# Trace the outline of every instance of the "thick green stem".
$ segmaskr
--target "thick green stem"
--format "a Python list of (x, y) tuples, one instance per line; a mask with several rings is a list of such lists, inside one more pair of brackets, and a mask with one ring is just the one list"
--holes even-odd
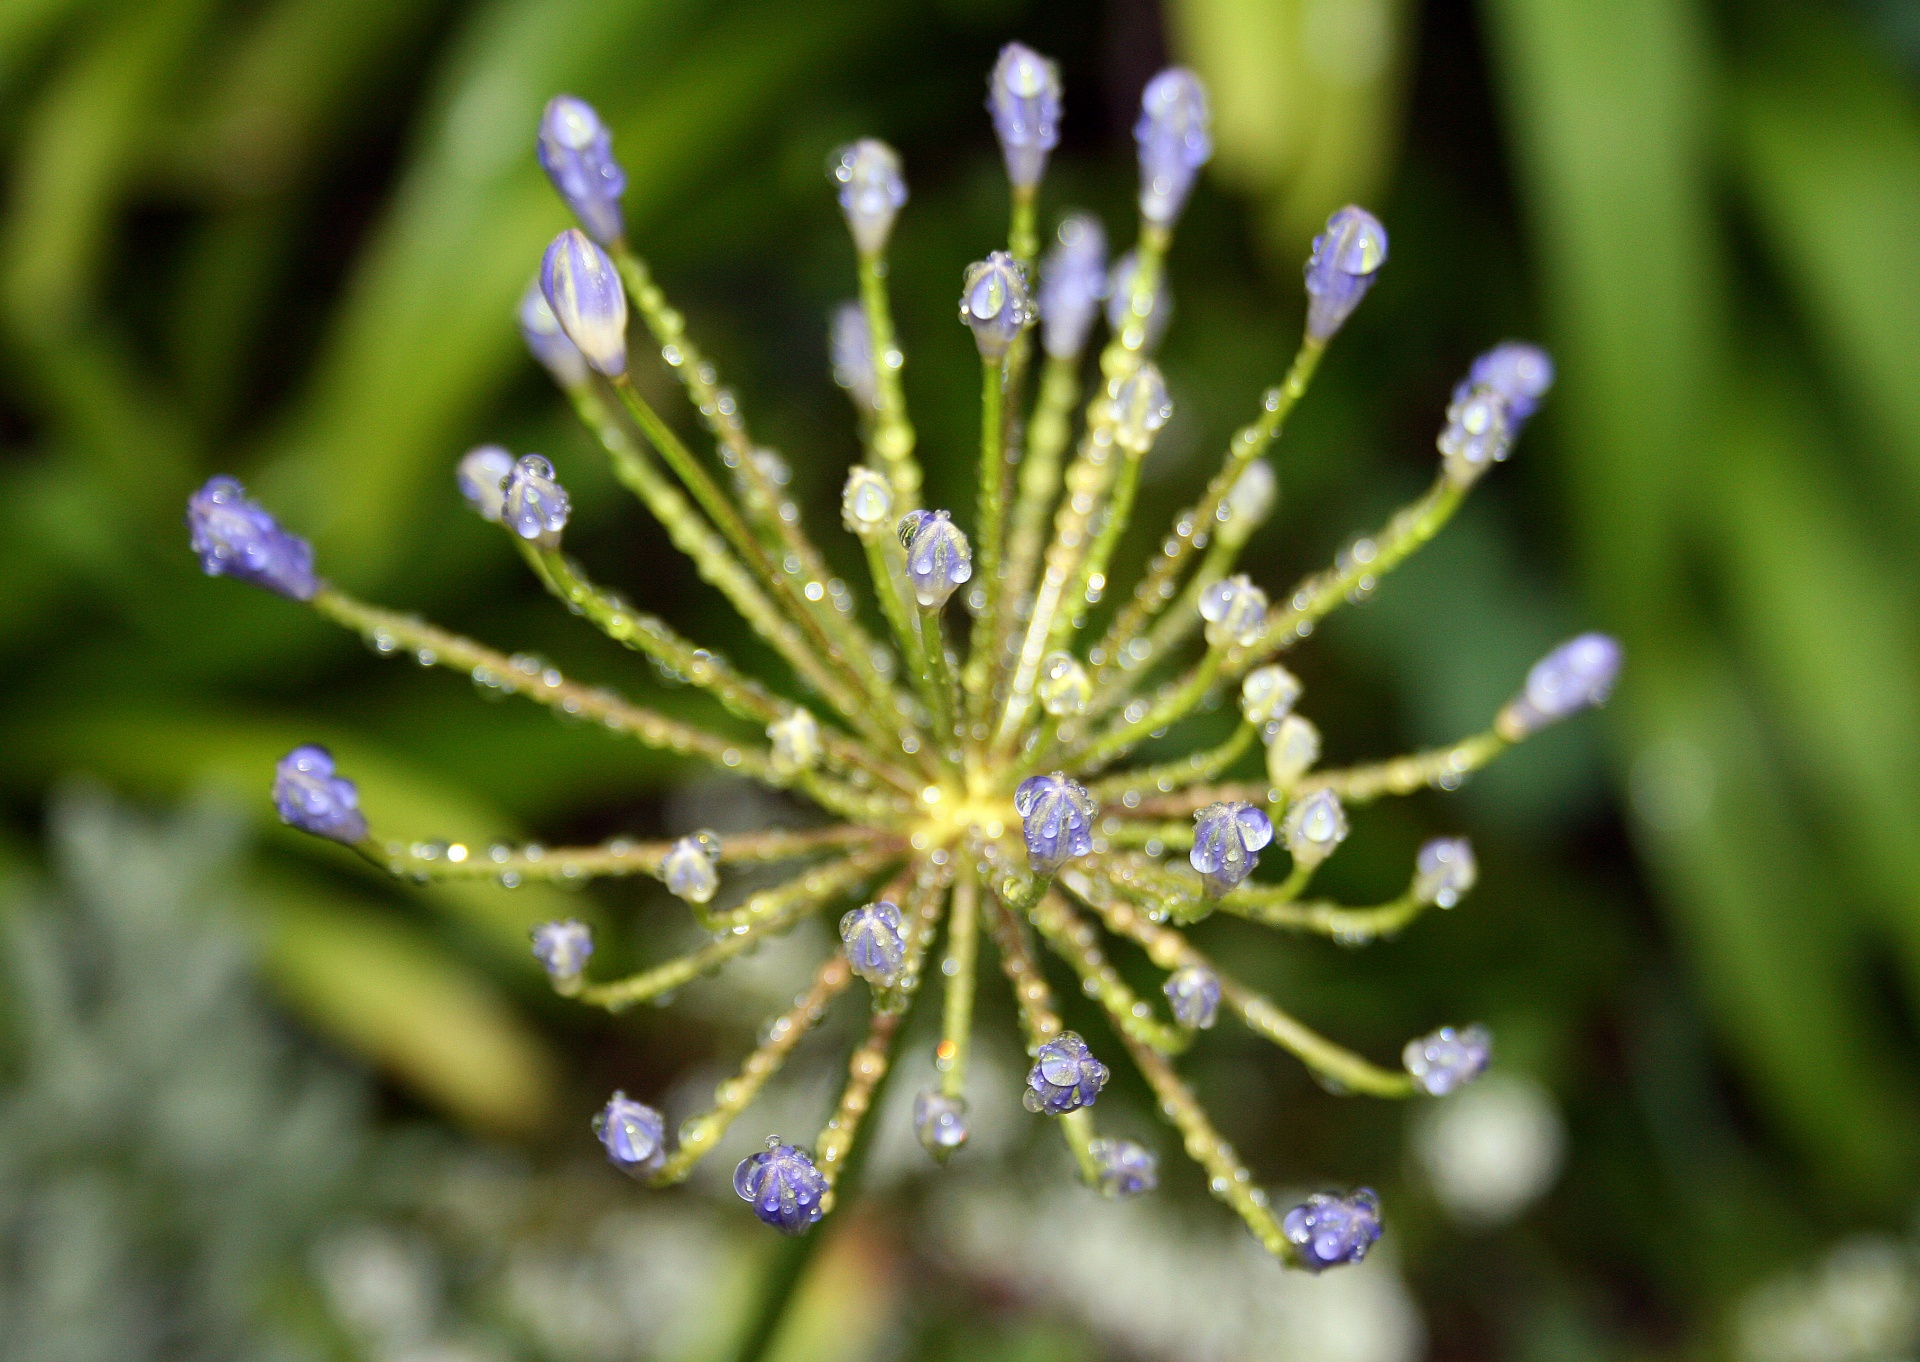
[(921, 474), (914, 453), (916, 435), (907, 414), (900, 374), (905, 361), (895, 336), (886, 285), (887, 262), (882, 254), (862, 254), (859, 258), (860, 296), (870, 335), (877, 407), (871, 427), (872, 451), (889, 478), (896, 496), (896, 510), (900, 515), (920, 506)]

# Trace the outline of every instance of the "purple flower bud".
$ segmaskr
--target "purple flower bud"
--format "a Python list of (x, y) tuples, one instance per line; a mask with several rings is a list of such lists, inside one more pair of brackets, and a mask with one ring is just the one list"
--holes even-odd
[(1382, 224), (1364, 209), (1350, 205), (1335, 212), (1328, 220), (1325, 231), (1315, 238), (1305, 270), (1306, 289), (1309, 295), (1308, 335), (1317, 342), (1328, 342), (1356, 309), (1388, 257), (1388, 236)]
[(1206, 623), (1205, 638), (1212, 647), (1249, 646), (1257, 642), (1266, 624), (1267, 598), (1244, 574), (1237, 574), (1209, 586), (1202, 592), (1198, 605), (1199, 612)]
[(610, 134), (591, 105), (573, 96), (559, 95), (550, 100), (543, 113), (537, 143), (538, 161), (583, 228), (599, 244), (611, 246), (625, 234), (619, 199), (626, 189), (626, 174), (612, 155)]
[(327, 749), (313, 744), (295, 748), (277, 763), (272, 795), (282, 821), (303, 831), (349, 845), (363, 841), (368, 835), (368, 823), (358, 808), (357, 787), (353, 781), (335, 774), (335, 764)]
[(1258, 852), (1272, 841), (1273, 827), (1267, 814), (1245, 801), (1216, 802), (1196, 813), (1194, 842), (1189, 855), (1190, 866), (1200, 873), (1209, 893), (1218, 897), (1244, 881), (1258, 865)]
[(207, 576), (229, 576), (296, 600), (310, 600), (320, 586), (313, 570), (313, 552), (309, 542), (285, 531), (269, 513), (248, 497), (242, 484), (229, 476), (215, 476), (189, 497), (186, 520), (190, 530), (190, 546)]
[(872, 355), (871, 335), (863, 308), (856, 302), (847, 302), (839, 306), (832, 315), (830, 333), (830, 356), (834, 381), (852, 396), (856, 407), (863, 414), (876, 410), (878, 403), (878, 391)]
[(533, 955), (540, 961), (553, 983), (567, 983), (578, 980), (595, 950), (591, 929), (580, 921), (569, 919), (545, 923), (534, 929), (531, 935)]
[(917, 1138), (930, 1155), (942, 1161), (966, 1142), (969, 1132), (966, 1120), (967, 1105), (964, 1099), (948, 1097), (933, 1088), (918, 1093), (915, 1099), (912, 1119)]
[(553, 544), (566, 525), (570, 511), (570, 501), (563, 487), (555, 480), (552, 463), (536, 454), (528, 454), (514, 463), (505, 485), (501, 520), (522, 539)]
[(621, 280), (610, 258), (579, 229), (569, 229), (555, 238), (544, 254), (540, 279), (542, 292), (555, 318), (591, 368), (609, 377), (619, 377), (626, 369), (627, 305)]
[(972, 570), (969, 544), (963, 532), (952, 523), (949, 511), (916, 510), (903, 517), (899, 525), (899, 535), (907, 554), (906, 570), (920, 605), (928, 609), (937, 609), (945, 604), (957, 588), (971, 578)]
[(1488, 386), (1472, 385), (1456, 391), (1447, 411), (1445, 425), (1436, 443), (1443, 456), (1447, 473), (1457, 483), (1470, 484), (1494, 463), (1504, 461), (1510, 452), (1513, 430), (1505, 401)]
[(1102, 1193), (1111, 1198), (1125, 1198), (1151, 1191), (1157, 1186), (1157, 1154), (1138, 1142), (1128, 1139), (1098, 1138), (1091, 1142), (1089, 1149), (1098, 1170), (1098, 1186)]
[(1038, 1047), (1023, 1096), (1023, 1105), (1031, 1112), (1059, 1115), (1093, 1105), (1109, 1077), (1109, 1070), (1093, 1056), (1083, 1040), (1074, 1032), (1066, 1031)]
[(603, 1109), (594, 1116), (592, 1126), (595, 1136), (604, 1145), (611, 1164), (632, 1176), (643, 1177), (657, 1170), (666, 1158), (664, 1118), (657, 1110), (627, 1098), (624, 1092), (616, 1091)]
[(1417, 900), (1449, 910), (1471, 889), (1477, 879), (1477, 864), (1470, 842), (1464, 838), (1443, 838), (1429, 841), (1419, 849), (1416, 859), (1416, 875), (1413, 892)]
[(1180, 214), (1199, 170), (1212, 156), (1208, 103), (1203, 85), (1191, 71), (1173, 67), (1157, 74), (1143, 90), (1141, 113), (1134, 130), (1141, 174), (1140, 206), (1143, 217), (1154, 226), (1170, 227)]
[(1014, 795), (1015, 809), (1022, 819), (1029, 862), (1036, 874), (1050, 875), (1068, 860), (1092, 852), (1092, 829), (1099, 805), (1084, 786), (1057, 771), (1049, 775), (1036, 775), (1021, 782)]
[(717, 860), (720, 850), (719, 840), (710, 832), (703, 831), (675, 841), (663, 859), (658, 874), (670, 893), (691, 904), (702, 905), (712, 900), (719, 886)]
[(884, 142), (869, 137), (840, 148), (829, 160), (829, 177), (839, 186), (838, 199), (859, 253), (869, 257), (885, 250), (897, 214), (908, 198), (897, 153)]
[(829, 1186), (807, 1151), (769, 1137), (767, 1149), (742, 1160), (736, 1169), (733, 1186), (738, 1196), (751, 1204), (760, 1221), (789, 1235), (800, 1235), (823, 1216), (822, 1200)]
[(1457, 402), (1469, 387), (1483, 387), (1490, 390), (1505, 403), (1507, 422), (1516, 437), (1521, 427), (1535, 411), (1554, 381), (1555, 372), (1551, 357), (1538, 346), (1509, 340), (1475, 359), (1466, 380), (1455, 391), (1454, 397)]
[(1107, 287), (1105, 268), (1106, 246), (1105, 233), (1097, 219), (1085, 214), (1074, 214), (1060, 223), (1056, 244), (1042, 261), (1039, 299), (1043, 348), (1050, 357), (1067, 361), (1080, 353)]
[[(1111, 331), (1117, 335), (1123, 330), (1132, 312), (1138, 264), (1137, 251), (1129, 250), (1116, 261), (1109, 274), (1105, 290), (1107, 322)], [(1173, 315), (1173, 300), (1170, 287), (1163, 270), (1156, 284), (1144, 322), (1144, 349), (1149, 352), (1155, 351), (1170, 325)]]
[(506, 498), (505, 483), (514, 470), (515, 460), (509, 451), (499, 445), (483, 445), (470, 450), (457, 464), (456, 480), (461, 494), (475, 512), (488, 521), (498, 523), (502, 519)]
[(1492, 1039), (1486, 1028), (1478, 1024), (1463, 1028), (1443, 1027), (1427, 1036), (1409, 1041), (1402, 1052), (1405, 1069), (1423, 1091), (1434, 1096), (1444, 1096), (1479, 1077), (1490, 1063)]
[(1175, 970), (1164, 983), (1163, 989), (1175, 1018), (1181, 1025), (1196, 1029), (1208, 1029), (1214, 1025), (1222, 991), (1220, 978), (1212, 970), (1200, 965), (1185, 965)]
[(839, 929), (846, 956), (854, 972), (877, 988), (889, 988), (898, 982), (905, 968), (907, 945), (899, 907), (890, 901), (883, 900), (848, 911), (842, 918)]
[(959, 319), (971, 329), (983, 360), (997, 364), (1033, 319), (1034, 312), (1028, 296), (1025, 269), (1010, 254), (995, 250), (987, 260), (970, 265), (964, 277)]
[(1580, 710), (1604, 704), (1611, 692), (1623, 663), (1622, 647), (1611, 636), (1588, 632), (1563, 644), (1531, 668), (1523, 692), (1507, 705), (1500, 717), (1500, 728), (1511, 737), (1525, 737)]
[(1316, 866), (1327, 858), (1347, 836), (1349, 829), (1344, 809), (1338, 797), (1331, 790), (1320, 790), (1293, 802), (1288, 808), (1283, 825), (1283, 835), (1287, 848), (1297, 865)]
[(1049, 153), (1057, 144), (1063, 94), (1057, 65), (1016, 41), (1002, 48), (991, 74), (988, 107), (1001, 146), (1010, 182), (1017, 189), (1030, 189), (1041, 181)]
[(1378, 1200), (1372, 1190), (1363, 1188), (1346, 1197), (1316, 1193), (1287, 1213), (1282, 1222), (1283, 1233), (1299, 1252), (1302, 1267), (1316, 1273), (1332, 1266), (1361, 1262), (1382, 1233)]
[(587, 384), (592, 373), (585, 357), (561, 327), (546, 299), (540, 277), (536, 275), (522, 296), (518, 311), (518, 321), (523, 340), (530, 352), (563, 388), (571, 390)]

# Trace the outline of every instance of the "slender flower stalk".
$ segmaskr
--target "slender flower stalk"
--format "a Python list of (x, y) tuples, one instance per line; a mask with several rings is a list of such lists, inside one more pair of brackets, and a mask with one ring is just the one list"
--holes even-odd
[[(1163, 281), (1174, 228), (1211, 150), (1205, 90), (1178, 68), (1148, 83), (1136, 132), (1141, 170), (1138, 235), (1110, 293), (1105, 230), (1084, 214), (1066, 219), (1031, 291), (1037, 190), (1057, 138), (1063, 100), (1054, 64), (1014, 43), (994, 67), (988, 101), (1010, 179), (1009, 242), (965, 272), (960, 310), (981, 354), (980, 473), (972, 526), (924, 505), (886, 285), (886, 248), (907, 195), (897, 153), (870, 138), (836, 152), (829, 171), (856, 250), (860, 298), (833, 323), (834, 376), (852, 395), (867, 460), (845, 482), (840, 527), (858, 539), (885, 640), (867, 632), (853, 585), (834, 576), (788, 490), (787, 465), (753, 441), (738, 402), (628, 241), (610, 135), (590, 106), (564, 95), (549, 104), (536, 137), (539, 159), (581, 225), (554, 239), (517, 314), (530, 353), (552, 375), (629, 490), (791, 672), (790, 687), (757, 678), (591, 578), (565, 551), (574, 502), (552, 462), (485, 444), (457, 460), (456, 488), (568, 609), (663, 675), (712, 701), (696, 723), (340, 591), (319, 576), (312, 548), (223, 476), (189, 499), (190, 542), (204, 569), (303, 603), (371, 644), (801, 799), (826, 816), (822, 826), (719, 837), (702, 828), (582, 847), (480, 845), (369, 825), (347, 762), (312, 744), (293, 749), (275, 768), (272, 797), (284, 821), (412, 882), (654, 877), (710, 939), (621, 978), (596, 977), (593, 933), (573, 918), (536, 929), (530, 955), (562, 997), (612, 1012), (657, 999), (812, 916), (838, 920), (838, 943), (706, 1110), (669, 1135), (657, 1106), (616, 1091), (592, 1123), (613, 1166), (657, 1186), (682, 1180), (743, 1114), (807, 1033), (848, 993), (867, 1014), (829, 1120), (808, 1144), (774, 1134), (734, 1171), (738, 1195), (766, 1225), (800, 1236), (851, 1194), (861, 1143), (932, 959), (942, 960), (937, 1082), (914, 1100), (915, 1133), (939, 1161), (965, 1148), (982, 932), (992, 939), (1030, 1058), (1024, 1105), (1058, 1123), (1083, 1180), (1108, 1196), (1146, 1195), (1158, 1182), (1155, 1150), (1099, 1134), (1093, 1114), (1124, 1054), (1214, 1189), (1276, 1257), (1314, 1272), (1362, 1258), (1383, 1226), (1371, 1192), (1322, 1193), (1278, 1216), (1174, 1064), (1204, 1030), (1232, 1022), (1283, 1049), (1332, 1089), (1393, 1099), (1452, 1091), (1487, 1067), (1492, 1040), (1480, 1026), (1442, 1027), (1407, 1042), (1395, 1069), (1338, 1046), (1223, 969), (1194, 942), (1215, 913), (1359, 945), (1461, 904), (1478, 874), (1472, 847), (1455, 837), (1423, 845), (1399, 897), (1360, 907), (1305, 897), (1314, 874), (1348, 838), (1348, 807), (1429, 787), (1448, 789), (1537, 730), (1607, 700), (1622, 664), (1612, 639), (1582, 634), (1543, 659), (1483, 732), (1441, 749), (1327, 770), (1298, 678), (1274, 661), (1436, 534), (1478, 480), (1506, 457), (1553, 380), (1544, 352), (1508, 341), (1475, 361), (1444, 414), (1433, 488), (1291, 590), (1275, 593), (1236, 560), (1279, 496), (1271, 452), (1327, 348), (1382, 273), (1387, 233), (1364, 209), (1336, 212), (1305, 267), (1306, 334), (1290, 365), (1125, 596), (1111, 590), (1144, 459), (1170, 414), (1167, 380), (1147, 357), (1170, 312)], [(706, 429), (697, 449), (642, 395), (631, 370), (629, 307)], [(1038, 955), (1058, 955), (1110, 1023), (1083, 1036), (1064, 1028)], [(1220, 699), (1237, 700), (1240, 722), (1202, 744), (1184, 724)], [(1081, 361), (1105, 300), (1109, 331), (1081, 409)], [(1118, 957), (1137, 948), (1160, 975), (1146, 988)], [(956, 594), (975, 617), (970, 636), (948, 628)], [(1024, 367), (1035, 342), (1045, 358), (1030, 402)], [(739, 893), (737, 867), (780, 867)], [(1148, 739), (1168, 739), (1154, 761), (1129, 761)]]

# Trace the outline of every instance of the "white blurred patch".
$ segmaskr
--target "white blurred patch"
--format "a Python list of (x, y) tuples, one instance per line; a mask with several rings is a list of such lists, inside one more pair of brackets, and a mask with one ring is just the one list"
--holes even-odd
[(1455, 1219), (1468, 1226), (1489, 1227), (1509, 1222), (1550, 1189), (1562, 1169), (1565, 1149), (1565, 1128), (1550, 1095), (1537, 1082), (1517, 1075), (1493, 1073), (1455, 1095), (1428, 1106), (1413, 1130), (1413, 1152), (1440, 1202)]
[(1893, 1240), (1863, 1235), (1840, 1243), (1812, 1272), (1787, 1274), (1767, 1281), (1750, 1292), (1740, 1307), (1736, 1322), (1736, 1354), (1741, 1362), (1895, 1362), (1913, 1358), (1920, 1349), (1920, 1262), (1911, 1248)]

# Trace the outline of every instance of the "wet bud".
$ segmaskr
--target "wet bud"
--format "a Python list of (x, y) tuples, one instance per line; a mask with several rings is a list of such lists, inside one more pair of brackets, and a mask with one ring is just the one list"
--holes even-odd
[(970, 547), (964, 533), (952, 523), (949, 512), (915, 510), (902, 519), (899, 526), (899, 535), (907, 555), (906, 570), (917, 600), (923, 608), (937, 609), (943, 606), (957, 588), (969, 580), (972, 574)]
[(1056, 243), (1041, 263), (1039, 303), (1043, 348), (1050, 357), (1065, 360), (1074, 358), (1081, 352), (1102, 298), (1106, 295), (1106, 238), (1099, 221), (1088, 214), (1074, 214), (1061, 222)]
[(1266, 742), (1266, 763), (1269, 780), (1274, 787), (1283, 791), (1287, 790), (1318, 761), (1321, 750), (1321, 738), (1316, 726), (1299, 714), (1291, 714), (1282, 719)]
[[(1105, 291), (1107, 320), (1110, 329), (1115, 335), (1123, 331), (1133, 309), (1138, 263), (1137, 252), (1129, 250), (1116, 261), (1109, 275)], [(1156, 350), (1171, 323), (1174, 308), (1171, 290), (1163, 270), (1149, 302), (1149, 309), (1144, 319), (1144, 348), (1148, 353)]]
[(1486, 1070), (1490, 1062), (1492, 1039), (1486, 1028), (1478, 1024), (1462, 1028), (1444, 1027), (1427, 1036), (1408, 1042), (1403, 1051), (1403, 1065), (1420, 1089), (1432, 1096), (1444, 1096), (1471, 1082)]
[(1521, 427), (1536, 410), (1554, 381), (1555, 373), (1551, 358), (1545, 351), (1531, 344), (1508, 341), (1501, 344), (1475, 359), (1467, 377), (1455, 391), (1454, 400), (1458, 401), (1469, 388), (1478, 387), (1488, 389), (1504, 403), (1507, 421), (1512, 435), (1517, 437)]
[(788, 715), (769, 724), (766, 731), (771, 744), (771, 765), (776, 775), (791, 777), (816, 766), (823, 754), (819, 723), (805, 707), (796, 707)]
[(1098, 1188), (1104, 1195), (1116, 1199), (1130, 1197), (1152, 1191), (1157, 1187), (1157, 1154), (1138, 1142), (1128, 1139), (1097, 1138), (1090, 1143), (1089, 1150), (1098, 1169)]
[(1419, 849), (1416, 859), (1416, 876), (1413, 889), (1414, 898), (1446, 910), (1452, 908), (1470, 891), (1477, 879), (1477, 864), (1470, 842), (1464, 838), (1443, 838), (1429, 841)]
[(1283, 1234), (1298, 1250), (1302, 1267), (1316, 1273), (1332, 1266), (1359, 1263), (1382, 1234), (1378, 1199), (1370, 1189), (1362, 1189), (1347, 1197), (1318, 1193), (1288, 1212), (1282, 1221)]
[(1028, 295), (1024, 268), (1008, 253), (996, 250), (985, 260), (971, 265), (965, 273), (959, 318), (971, 329), (983, 360), (996, 365), (1034, 317)]
[(555, 984), (567, 984), (579, 979), (594, 951), (592, 931), (585, 923), (569, 919), (564, 921), (549, 922), (536, 927), (531, 934), (532, 952)]
[(1248, 464), (1227, 495), (1226, 506), (1229, 514), (1228, 527), (1222, 533), (1231, 533), (1238, 542), (1243, 542), (1271, 515), (1278, 498), (1277, 478), (1270, 464), (1262, 458)]
[(282, 821), (307, 833), (349, 845), (363, 841), (368, 835), (367, 821), (358, 808), (357, 786), (349, 779), (335, 774), (335, 764), (327, 749), (313, 744), (295, 748), (277, 763), (272, 796)]
[(1140, 168), (1140, 207), (1143, 217), (1154, 226), (1170, 227), (1180, 214), (1199, 170), (1213, 153), (1209, 130), (1210, 115), (1203, 85), (1191, 71), (1172, 67), (1154, 76), (1142, 94), (1142, 111), (1134, 129)]
[(1092, 681), (1083, 665), (1068, 652), (1057, 651), (1044, 656), (1035, 689), (1042, 708), (1048, 715), (1058, 718), (1075, 717), (1085, 712), (1092, 699)]
[(284, 530), (266, 510), (247, 497), (243, 484), (229, 476), (215, 476), (189, 497), (186, 519), (190, 532), (190, 546), (208, 576), (227, 576), (264, 588), (294, 600), (309, 601), (320, 587), (313, 570), (313, 552), (309, 542)]
[(578, 389), (590, 381), (591, 370), (585, 357), (561, 327), (546, 299), (539, 276), (535, 276), (523, 294), (518, 313), (520, 332), (531, 354), (543, 365), (562, 388), (569, 390)]
[(483, 445), (470, 450), (459, 462), (456, 476), (457, 484), (462, 495), (475, 512), (488, 521), (497, 523), (502, 520), (505, 502), (505, 484), (514, 467), (515, 460), (510, 452), (498, 445)]
[(1125, 381), (1112, 399), (1115, 442), (1134, 456), (1143, 456), (1151, 448), (1154, 438), (1170, 419), (1172, 406), (1162, 374), (1154, 364), (1149, 361), (1143, 363)]
[(1349, 826), (1341, 801), (1330, 790), (1319, 790), (1291, 804), (1283, 821), (1283, 839), (1297, 866), (1313, 867), (1324, 861), (1348, 835)]
[(711, 833), (703, 831), (675, 841), (663, 859), (658, 874), (670, 892), (689, 904), (704, 905), (714, 897), (719, 885), (717, 860), (720, 850), (719, 840)]
[(858, 411), (864, 414), (874, 411), (878, 404), (878, 392), (872, 353), (871, 335), (864, 311), (857, 302), (846, 302), (837, 308), (832, 317), (830, 335), (830, 355), (834, 381), (850, 394)]
[(549, 547), (556, 546), (570, 514), (570, 501), (564, 489), (555, 479), (552, 464), (542, 456), (529, 454), (513, 463), (504, 487), (501, 521), (522, 538)]
[(574, 96), (560, 95), (550, 100), (543, 113), (537, 143), (538, 161), (587, 234), (600, 244), (610, 246), (625, 234), (619, 199), (626, 189), (626, 174), (612, 155), (610, 134), (591, 106)]
[(1357, 307), (1388, 259), (1388, 235), (1379, 221), (1363, 209), (1351, 205), (1332, 214), (1323, 233), (1315, 237), (1304, 273), (1309, 302), (1307, 333), (1314, 340), (1323, 343), (1331, 339)]
[(1050, 875), (1068, 860), (1091, 853), (1093, 823), (1098, 814), (1098, 803), (1084, 786), (1057, 771), (1049, 775), (1037, 775), (1022, 781), (1014, 793), (1014, 807), (1022, 820), (1029, 862), (1036, 874)]
[(1221, 980), (1213, 971), (1201, 965), (1185, 965), (1175, 970), (1164, 983), (1163, 989), (1175, 1018), (1181, 1025), (1196, 1029), (1208, 1029), (1214, 1025), (1222, 993)]
[(899, 907), (890, 901), (883, 900), (848, 911), (842, 918), (839, 929), (846, 956), (854, 972), (877, 988), (889, 988), (898, 982), (905, 966), (907, 944)]
[(1603, 634), (1588, 632), (1561, 645), (1531, 669), (1524, 690), (1502, 710), (1497, 726), (1504, 736), (1515, 739), (1529, 735), (1580, 710), (1604, 704), (1613, 689), (1624, 659), (1618, 640)]
[(1038, 184), (1045, 171), (1048, 154), (1058, 143), (1062, 98), (1061, 82), (1056, 65), (1020, 43), (1011, 43), (1002, 48), (990, 77), (989, 108), (1012, 186), (1027, 190)]
[(1196, 813), (1194, 843), (1189, 855), (1190, 866), (1200, 874), (1209, 894), (1218, 897), (1244, 881), (1258, 865), (1258, 852), (1271, 842), (1274, 830), (1268, 815), (1244, 800), (1214, 803)]
[(845, 528), (863, 539), (886, 531), (893, 519), (893, 495), (890, 484), (884, 476), (863, 466), (854, 465), (849, 471), (842, 498), (842, 520)]
[(942, 1162), (967, 1141), (969, 1131), (966, 1119), (967, 1105), (964, 1099), (947, 1097), (937, 1090), (929, 1089), (921, 1092), (915, 1098), (912, 1117), (916, 1137), (929, 1154)]
[(741, 1161), (734, 1175), (734, 1189), (740, 1198), (750, 1203), (760, 1221), (788, 1235), (800, 1235), (823, 1216), (822, 1200), (829, 1187), (807, 1151), (770, 1137), (767, 1149)]
[(1488, 387), (1471, 385), (1462, 394), (1457, 392), (1446, 413), (1446, 423), (1436, 442), (1449, 477), (1456, 483), (1470, 484), (1494, 463), (1504, 461), (1510, 451), (1512, 431), (1504, 402)]
[(1059, 1115), (1093, 1105), (1109, 1077), (1109, 1069), (1094, 1057), (1083, 1040), (1074, 1032), (1066, 1031), (1038, 1047), (1023, 1096), (1023, 1105), (1031, 1112)]
[(616, 1091), (603, 1109), (594, 1116), (592, 1126), (595, 1136), (603, 1145), (611, 1164), (632, 1176), (644, 1177), (658, 1170), (666, 1156), (665, 1122), (662, 1114), (653, 1108), (627, 1098), (624, 1092)]
[(540, 279), (542, 292), (555, 318), (591, 368), (608, 377), (619, 377), (626, 369), (627, 306), (623, 287), (611, 259), (579, 229), (569, 229), (555, 238), (544, 254)]
[(1211, 647), (1249, 646), (1257, 642), (1265, 627), (1267, 600), (1264, 593), (1242, 573), (1209, 585), (1201, 595), (1198, 608), (1206, 624), (1205, 637)]
[(876, 139), (863, 139), (838, 149), (829, 161), (829, 176), (838, 186), (838, 200), (860, 254), (871, 257), (885, 250), (896, 215), (908, 197), (897, 154), (889, 145)]
[(1247, 722), (1268, 736), (1275, 734), (1280, 723), (1289, 716), (1303, 691), (1302, 683), (1289, 671), (1278, 664), (1270, 664), (1251, 671), (1243, 681), (1241, 689), (1241, 711)]

